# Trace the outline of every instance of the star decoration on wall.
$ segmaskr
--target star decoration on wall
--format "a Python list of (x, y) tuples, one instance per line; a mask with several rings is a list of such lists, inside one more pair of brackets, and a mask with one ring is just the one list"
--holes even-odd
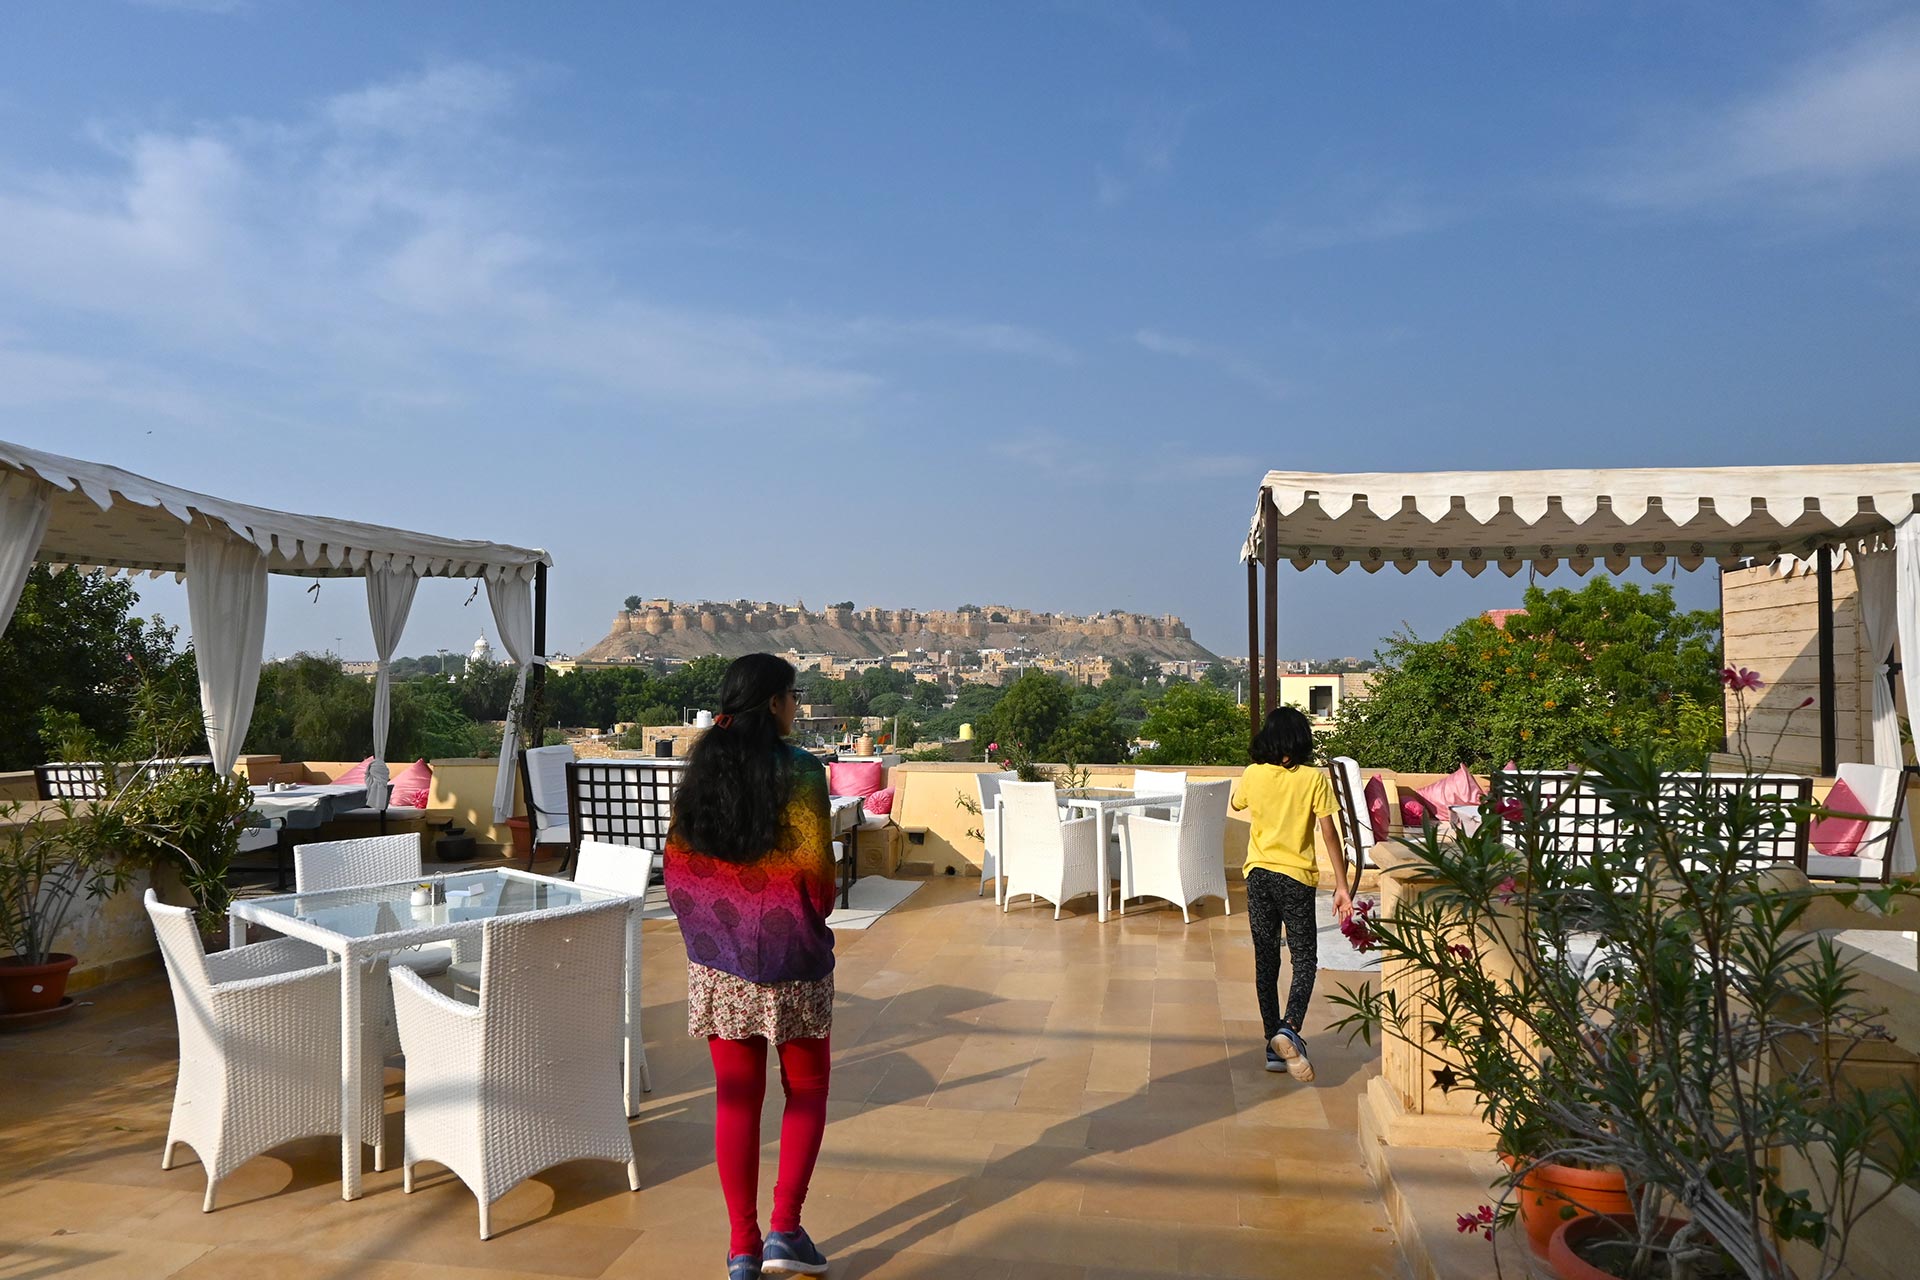
[(1430, 1020), (1427, 1022), (1428, 1040), (1434, 1042), (1443, 1042), (1446, 1037), (1446, 1024), (1437, 1020)]
[(1448, 1093), (1459, 1084), (1458, 1077), (1451, 1067), (1443, 1067), (1432, 1071), (1434, 1086), (1444, 1094)]

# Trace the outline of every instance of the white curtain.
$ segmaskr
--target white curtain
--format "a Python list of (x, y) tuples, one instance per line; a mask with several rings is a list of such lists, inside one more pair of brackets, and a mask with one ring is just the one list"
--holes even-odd
[(1854, 560), (1866, 647), (1871, 659), (1873, 764), (1898, 768), (1904, 763), (1896, 701), (1887, 679), (1888, 661), (1896, 641), (1898, 624), (1898, 576), (1895, 553), (1885, 551), (1856, 556)]
[[(1920, 729), (1920, 516), (1908, 515), (1895, 530), (1896, 588), (1893, 594), (1896, 607), (1901, 672), (1909, 730)], [(1895, 838), (1893, 875), (1911, 875), (1915, 868), (1913, 842), (1913, 816), (1910, 812), (1902, 821), (1902, 831)], [(1896, 757), (1895, 764), (1904, 758)]]
[(261, 548), (222, 529), (215, 533), (195, 525), (187, 530), (185, 562), (189, 612), (209, 748), (218, 773), (231, 773), (239, 755), (253, 712), (263, 652), (267, 602), (267, 564)]
[(544, 656), (533, 654), (532, 583), (530, 579), (511, 572), (487, 579), (489, 603), (504, 648), (518, 670), (511, 698), (501, 745), (494, 797), (494, 821), (504, 822), (511, 818), (514, 805), (514, 788), (521, 716), (530, 667), (536, 662), (545, 662)]
[(372, 728), (373, 763), (366, 772), (367, 805), (378, 810), (387, 808), (390, 776), (386, 756), (391, 711), (390, 692), (390, 664), (402, 634), (420, 580), (416, 573), (389, 566), (368, 569), (366, 579), (367, 600), (377, 660)]
[(18, 472), (0, 473), (0, 635), (4, 633), (12, 618), (26, 579), (36, 559), (48, 521), (52, 486), (43, 480)]

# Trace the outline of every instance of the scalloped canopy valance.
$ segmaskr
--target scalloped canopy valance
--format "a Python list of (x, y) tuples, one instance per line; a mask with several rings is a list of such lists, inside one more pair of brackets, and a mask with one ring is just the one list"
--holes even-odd
[(63, 457), (0, 441), (0, 474), (15, 472), (44, 479), (53, 489), (46, 527), (36, 558), (41, 562), (108, 571), (145, 571), (154, 575), (185, 572), (187, 528), (223, 527), (263, 551), (269, 572), (310, 577), (363, 576), (370, 567), (396, 569), (422, 576), (530, 579), (537, 565), (552, 563), (544, 550), (441, 537), (352, 521), (302, 515), (252, 506), (181, 489), (107, 465)]
[(1821, 546), (1867, 551), (1888, 545), (1891, 529), (1920, 509), (1920, 463), (1823, 466), (1399, 473), (1322, 473), (1275, 471), (1267, 473), (1241, 558), (1265, 560), (1265, 503), (1271, 499), (1276, 557), (1303, 569), (1320, 562), (1338, 572), (1355, 563), (1371, 573), (1389, 564), (1406, 573), (1423, 563), (1439, 574), (1457, 565), (1473, 576), (1492, 564), (1511, 576), (1528, 564), (1547, 574), (1563, 562), (1582, 575), (1598, 564), (1618, 573), (1636, 561), (1656, 571), (1672, 560), (1690, 570), (1710, 561), (1724, 567), (1810, 554)]

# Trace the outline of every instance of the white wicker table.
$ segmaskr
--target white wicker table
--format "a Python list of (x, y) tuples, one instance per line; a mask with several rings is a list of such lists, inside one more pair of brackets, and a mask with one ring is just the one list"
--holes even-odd
[(620, 893), (501, 867), (426, 878), (434, 888), (435, 905), (411, 907), (410, 892), (420, 881), (234, 900), (229, 913), (230, 932), (238, 946), (248, 921), (321, 947), (341, 958), (342, 1199), (353, 1200), (360, 1196), (361, 1146), (366, 1139), (359, 1131), (359, 1067), (363, 1035), (362, 984), (354, 980), (363, 963), (376, 956), (434, 941), (453, 940), (478, 945), (485, 919), (611, 900), (638, 901)]
[[(1103, 923), (1108, 917), (1108, 889), (1111, 882), (1108, 862), (1113, 813), (1132, 808), (1168, 808), (1170, 797), (1163, 795), (1137, 795), (1129, 790), (1110, 788), (1061, 789), (1057, 794), (1061, 805), (1081, 811), (1093, 813), (1097, 820), (1096, 833), (1097, 882), (1099, 886), (1097, 919)], [(1122, 860), (1119, 913), (1123, 914), (1132, 879), (1130, 866)], [(1002, 844), (1002, 859), (1007, 855)]]

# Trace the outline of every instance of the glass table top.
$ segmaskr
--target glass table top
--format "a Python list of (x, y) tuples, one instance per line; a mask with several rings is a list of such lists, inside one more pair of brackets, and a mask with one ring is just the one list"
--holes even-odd
[[(420, 880), (237, 900), (233, 905), (235, 914), (267, 924), (272, 916), (289, 917), (347, 938), (364, 938), (413, 929), (436, 927), (626, 898), (626, 894), (499, 868), (491, 868), (424, 878)], [(414, 890), (427, 885), (429, 902), (416, 905), (412, 900)]]
[(1060, 789), (1057, 794), (1063, 800), (1122, 801), (1142, 801), (1163, 805), (1178, 801), (1181, 797), (1159, 796), (1140, 796), (1130, 789), (1088, 787)]

